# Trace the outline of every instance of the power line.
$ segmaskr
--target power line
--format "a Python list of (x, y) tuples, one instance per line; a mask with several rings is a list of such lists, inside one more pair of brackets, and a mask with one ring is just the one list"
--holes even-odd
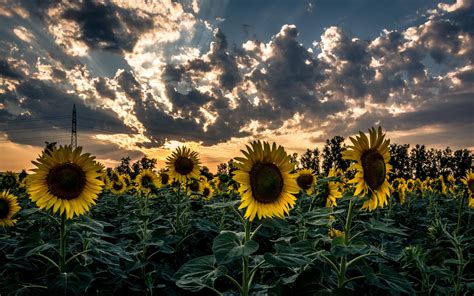
[(76, 110), (75, 103), (73, 106), (72, 121), (71, 141), (71, 146), (73, 149), (77, 148), (77, 125), (76, 114)]

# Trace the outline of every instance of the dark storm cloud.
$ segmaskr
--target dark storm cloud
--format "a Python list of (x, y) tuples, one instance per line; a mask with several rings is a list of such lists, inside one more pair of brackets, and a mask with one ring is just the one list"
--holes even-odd
[(105, 79), (103, 77), (99, 77), (97, 81), (94, 82), (94, 85), (96, 90), (101, 96), (106, 97), (112, 99), (116, 99), (116, 96), (115, 91), (108, 86)]
[(375, 72), (369, 66), (372, 58), (368, 52), (368, 42), (360, 40), (335, 27), (330, 27), (323, 36), (322, 44), (322, 58), (324, 62), (324, 66), (326, 71), (324, 90), (329, 91), (338, 91), (343, 94), (353, 98), (358, 98), (367, 96), (368, 82), (373, 79)]
[(318, 63), (306, 49), (297, 40), (298, 32), (296, 27), (285, 25), (272, 41), (272, 56), (264, 63), (265, 71), (256, 69), (250, 78), (255, 84), (258, 90), (273, 101), (273, 105), (292, 113), (303, 104), (306, 105), (317, 104), (315, 98), (308, 93), (315, 90), (316, 83), (321, 81), (322, 76), (319, 71), (318, 67)]
[(208, 72), (214, 69), (218, 69), (222, 72), (219, 76), (220, 85), (225, 89), (231, 91), (242, 79), (237, 67), (235, 52), (229, 52), (228, 44), (226, 37), (222, 31), (217, 30), (214, 36), (210, 51), (206, 55), (206, 61), (202, 58), (190, 60), (185, 67), (181, 66), (167, 66), (165, 70), (164, 77), (172, 80), (179, 81), (183, 72), (191, 70), (198, 72)]
[(86, 0), (78, 9), (72, 8), (66, 9), (63, 13), (63, 18), (74, 21), (80, 25), (81, 31), (79, 38), (85, 42), (91, 48), (96, 48), (115, 51), (131, 51), (138, 39), (138, 33), (148, 30), (152, 28), (153, 22), (149, 19), (138, 16), (133, 10), (126, 10), (118, 7), (109, 2), (104, 4), (91, 0)]
[(16, 80), (20, 79), (24, 76), (12, 69), (12, 68), (6, 60), (0, 59), (0, 76), (7, 77), (5, 78), (10, 78)]

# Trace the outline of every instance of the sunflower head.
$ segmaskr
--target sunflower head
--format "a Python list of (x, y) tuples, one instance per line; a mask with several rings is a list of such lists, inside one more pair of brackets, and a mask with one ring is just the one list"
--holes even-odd
[(400, 178), (397, 178), (393, 180), (391, 184), (391, 190), (394, 191), (398, 191), (398, 188), (401, 183), (400, 180)]
[(19, 182), (17, 174), (14, 173), (10, 171), (6, 171), (2, 176), (1, 180), (1, 184), (4, 189), (12, 189), (17, 187)]
[(127, 190), (127, 187), (125, 179), (122, 175), (118, 175), (118, 176), (115, 181), (111, 181), (109, 184), (109, 188), (112, 193), (118, 195), (122, 194), (123, 193)]
[(316, 189), (317, 189), (315, 199), (313, 202), (315, 205), (320, 206), (332, 207), (337, 206), (337, 199), (342, 198), (342, 193), (338, 184), (338, 182), (330, 181), (330, 179), (318, 179)]
[(409, 179), (406, 184), (406, 187), (408, 192), (412, 192), (415, 188), (415, 181), (413, 179)]
[(200, 188), (201, 185), (199, 184), (202, 183), (197, 180), (189, 180), (187, 184), (187, 188), (192, 192), (198, 192)]
[(212, 195), (212, 189), (211, 185), (207, 182), (201, 182), (200, 185), (200, 192), (205, 200), (207, 200), (211, 199)]
[(113, 170), (109, 172), (109, 178), (111, 182), (119, 181), (120, 179), (120, 173), (114, 170)]
[(356, 184), (356, 188), (354, 195), (370, 196), (364, 204), (362, 208), (367, 209), (371, 211), (378, 207), (381, 207), (387, 204), (387, 198), (390, 194), (390, 186), (388, 182), (388, 175), (391, 171), (392, 166), (388, 163), (390, 159), (389, 146), (390, 141), (384, 139), (386, 135), (382, 133), (382, 129), (380, 126), (377, 131), (375, 128), (369, 129), (369, 134), (370, 140), (364, 133), (360, 132), (356, 138), (349, 137), (354, 146), (349, 146), (347, 150), (343, 151), (343, 159), (356, 161), (349, 169), (356, 169), (355, 177), (347, 183)]
[(467, 172), (464, 178), (462, 178), (462, 182), (466, 185), (468, 189), (471, 193), (472, 194), (474, 194), (474, 171), (471, 170)]
[(169, 184), (170, 179), (169, 175), (165, 172), (161, 172), (160, 175), (160, 179), (162, 187), (163, 186)]
[(69, 146), (59, 146), (61, 147), (51, 149), (49, 154), (43, 153), (37, 160), (32, 162), (37, 166), (32, 175), (28, 179), (28, 190), (30, 194), (30, 198), (39, 208), (47, 210), (52, 209), (53, 213), (59, 212), (70, 219), (75, 215), (79, 216), (88, 211), (95, 202), (99, 193), (101, 192), (104, 183), (97, 178), (101, 176), (100, 167), (95, 164), (92, 157), (89, 153), (81, 154), (82, 147), (73, 149)]
[(8, 191), (4, 191), (0, 192), (0, 226), (7, 227), (9, 227), (14, 226), (17, 220), (11, 218), (20, 210), (20, 206), (18, 205), (17, 198), (7, 190)]
[(146, 194), (150, 193), (154, 188), (158, 188), (160, 187), (160, 183), (156, 174), (152, 171), (148, 169), (144, 170), (142, 170), (140, 174), (136, 176), (135, 180), (136, 188), (139, 191)]
[(297, 175), (296, 180), (298, 185), (300, 189), (304, 191), (308, 194), (310, 195), (314, 192), (314, 188), (313, 188), (316, 183), (316, 177), (313, 170), (309, 169), (304, 169), (299, 171), (298, 171), (296, 175)]
[(299, 188), (296, 181), (296, 176), (290, 173), (294, 167), (289, 157), (282, 146), (277, 147), (275, 143), (271, 146), (266, 142), (254, 141), (247, 147), (247, 151), (241, 150), (246, 158), (239, 157), (235, 158), (237, 170), (234, 173), (233, 179), (240, 184), (239, 191), (241, 198), (241, 202), (240, 209), (247, 208), (245, 215), (251, 222), (257, 215), (259, 219), (274, 216), (283, 217), (285, 213), (288, 214), (290, 209), (295, 205), (296, 199), (293, 195), (299, 192)]
[(169, 176), (174, 179), (182, 183), (191, 178), (198, 179), (200, 174), (200, 163), (198, 157), (198, 153), (190, 150), (190, 149), (184, 146), (185, 147), (178, 147), (177, 150), (172, 153), (172, 155), (167, 158), (166, 164), (169, 170)]

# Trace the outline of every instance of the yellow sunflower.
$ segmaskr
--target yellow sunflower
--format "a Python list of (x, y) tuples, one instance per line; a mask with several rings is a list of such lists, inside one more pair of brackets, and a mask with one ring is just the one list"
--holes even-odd
[(201, 182), (195, 179), (194, 179), (187, 181), (187, 189), (191, 191), (192, 192), (199, 192), (200, 190)]
[(469, 203), (469, 207), (474, 208), (474, 172), (471, 170), (467, 172), (465, 177), (461, 179), (462, 181), (467, 187), (470, 193)]
[(38, 167), (32, 170), (35, 173), (28, 177), (28, 190), (30, 195), (30, 199), (40, 208), (46, 210), (52, 209), (52, 213), (60, 212), (61, 215), (65, 214), (67, 219), (72, 219), (74, 215), (79, 216), (87, 212), (94, 203), (105, 184), (97, 178), (101, 175), (99, 166), (94, 163), (94, 157), (87, 153), (81, 155), (82, 147), (73, 149), (69, 146), (63, 146), (50, 150), (50, 153), (45, 153), (36, 160), (31, 162)]
[(440, 176), (437, 178), (431, 179), (431, 184), (430, 184), (434, 191), (436, 191), (443, 194), (446, 194), (446, 190), (447, 188), (444, 182), (444, 178), (441, 176)]
[(330, 228), (328, 231), (328, 234), (330, 238), (343, 237), (345, 236), (345, 233), (344, 232), (334, 228)]
[(314, 186), (316, 183), (316, 177), (314, 171), (311, 169), (305, 169), (298, 171), (296, 174), (297, 178), (296, 179), (298, 185), (300, 189), (307, 193), (309, 195), (311, 195), (314, 191)]
[(168, 173), (166, 172), (161, 172), (160, 175), (160, 183), (161, 187), (169, 184), (170, 178)]
[(294, 207), (296, 200), (295, 194), (299, 192), (299, 188), (296, 181), (296, 176), (290, 173), (294, 168), (290, 158), (287, 154), (282, 146), (277, 147), (274, 142), (272, 146), (267, 142), (254, 141), (247, 147), (247, 151), (241, 150), (247, 158), (239, 157), (235, 158), (237, 170), (234, 173), (233, 179), (240, 184), (239, 191), (241, 198), (241, 202), (240, 209), (247, 208), (245, 217), (252, 222), (257, 215), (259, 219), (273, 216), (284, 217), (284, 213), (288, 214), (290, 209)]
[(406, 199), (407, 182), (406, 182), (404, 178), (396, 178), (392, 184), (393, 190), (398, 193), (399, 197), (400, 204), (404, 204)]
[(132, 185), (132, 181), (130, 175), (126, 174), (121, 174), (121, 176), (123, 179), (125, 183), (125, 189), (127, 189)]
[(356, 196), (368, 196), (368, 200), (364, 202), (362, 209), (374, 210), (378, 207), (382, 207), (387, 204), (387, 196), (390, 196), (390, 186), (388, 180), (388, 175), (391, 171), (392, 167), (389, 163), (390, 157), (389, 148), (390, 140), (384, 140), (385, 134), (381, 133), (383, 128), (379, 127), (377, 132), (375, 128), (369, 129), (370, 142), (366, 135), (360, 131), (356, 139), (349, 137), (354, 146), (349, 146), (348, 150), (343, 151), (343, 158), (346, 159), (356, 161), (349, 169), (356, 169), (355, 177), (347, 183), (356, 184), (356, 188), (354, 194)]
[(211, 199), (213, 195), (212, 193), (213, 193), (211, 185), (207, 182), (202, 182), (201, 185), (200, 191), (204, 199), (207, 200)]
[(411, 179), (408, 179), (406, 183), (406, 190), (409, 192), (413, 192), (415, 188), (415, 180)]
[(217, 176), (213, 178), (210, 182), (210, 183), (214, 189), (215, 192), (220, 192), (221, 190), (221, 182), (219, 177)]
[[(342, 193), (340, 190), (340, 186), (335, 182), (322, 179), (321, 178), (318, 188), (318, 199), (324, 201), (326, 207), (332, 207), (337, 206), (337, 199), (341, 198), (342, 197)], [(327, 177), (331, 177), (333, 176), (329, 176)]]
[(109, 185), (109, 188), (112, 193), (116, 195), (119, 195), (125, 192), (127, 188), (126, 182), (124, 177), (121, 175), (119, 175), (116, 179), (115, 177), (115, 181), (111, 181)]
[(434, 190), (431, 187), (431, 182), (429, 177), (427, 177), (422, 183), (421, 189), (422, 193), (426, 192), (430, 192)]
[(19, 183), (19, 182), (17, 174), (14, 173), (10, 171), (8, 171), (2, 174), (1, 182), (2, 188), (7, 189), (12, 189), (17, 187)]
[(423, 191), (422, 190), (422, 181), (418, 178), (416, 178), (415, 181), (414, 186), (416, 191), (417, 190), (419, 192)]
[(140, 174), (136, 176), (135, 181), (136, 186), (135, 184), (137, 190), (140, 191), (145, 194), (150, 193), (153, 188), (159, 188), (160, 186), (160, 182), (156, 174), (152, 171), (148, 169), (145, 170), (142, 170)]
[(120, 173), (116, 171), (110, 171), (109, 176), (109, 178), (112, 183), (116, 181), (119, 181), (120, 179)]
[(451, 194), (455, 193), (456, 189), (456, 180), (454, 176), (455, 175), (450, 174), (447, 178), (447, 184), (448, 190)]
[(0, 194), (0, 226), (7, 227), (9, 227), (14, 226), (17, 220), (11, 218), (20, 210), (20, 206), (18, 205), (17, 198), (7, 190), (8, 191), (2, 191)]
[(169, 174), (170, 178), (177, 180), (181, 183), (185, 183), (189, 179), (193, 178), (198, 179), (200, 175), (200, 163), (198, 157), (198, 153), (190, 150), (190, 149), (184, 146), (185, 147), (178, 147), (176, 151), (173, 152), (171, 156), (167, 157), (167, 161), (166, 164), (169, 170)]

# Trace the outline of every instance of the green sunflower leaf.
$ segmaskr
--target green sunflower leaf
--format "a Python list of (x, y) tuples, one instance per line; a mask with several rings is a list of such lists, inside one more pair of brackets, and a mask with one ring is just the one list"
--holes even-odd
[(259, 244), (256, 242), (251, 240), (243, 244), (243, 236), (231, 231), (223, 231), (214, 239), (212, 249), (216, 259), (219, 264), (225, 264), (249, 255), (253, 253), (258, 250)]

